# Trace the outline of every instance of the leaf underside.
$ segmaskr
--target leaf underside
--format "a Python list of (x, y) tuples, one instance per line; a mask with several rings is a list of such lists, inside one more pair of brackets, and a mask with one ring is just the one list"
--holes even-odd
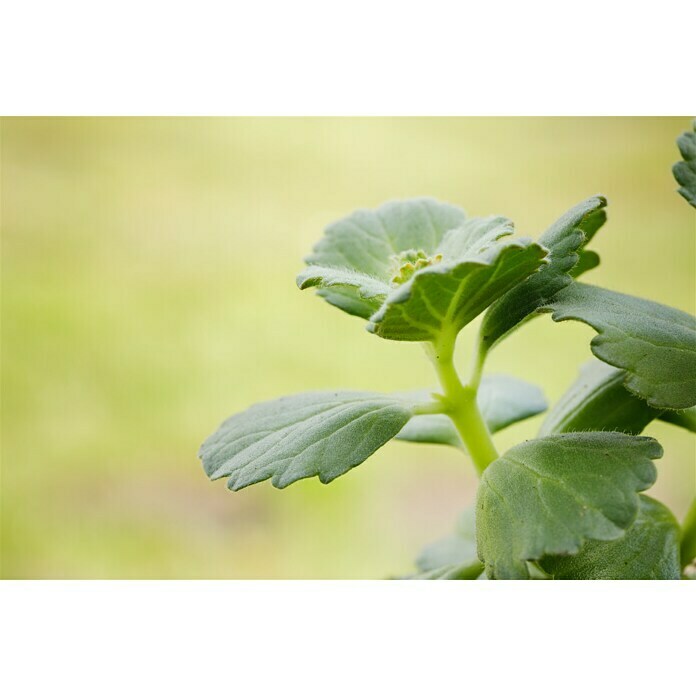
[(539, 308), (549, 303), (557, 292), (572, 282), (572, 271), (580, 264), (579, 273), (588, 270), (598, 263), (599, 259), (594, 252), (581, 256), (582, 247), (590, 240), (606, 220), (606, 199), (601, 196), (594, 196), (582, 202), (567, 212), (540, 237), (539, 243), (549, 250), (546, 264), (541, 270), (510, 290), (491, 306), (484, 317), (481, 332), (484, 350), (489, 350), (506, 335), (535, 313)]
[(575, 282), (556, 295), (547, 309), (555, 321), (577, 320), (587, 324), (598, 332), (591, 342), (592, 351), (600, 360), (627, 371), (624, 386), (657, 409), (686, 409), (696, 404), (696, 319), (685, 312), (653, 302), (589, 285)]
[(361, 463), (399, 432), (412, 415), (412, 406), (405, 397), (363, 392), (314, 392), (286, 397), (256, 405), (224, 422), (217, 431), (204, 442), (199, 453), (206, 473), (212, 480), (228, 476), (228, 487), (234, 491), (270, 478), (275, 487), (282, 488), (300, 479), (316, 476), (326, 484)]
[(682, 156), (683, 160), (677, 163), (673, 167), (673, 173), (676, 180), (680, 185), (679, 192), (693, 207), (696, 207), (696, 121), (693, 122), (693, 131), (684, 133), (678, 138), (677, 143)]
[(647, 496), (640, 495), (639, 511), (634, 523), (621, 538), (615, 541), (587, 541), (578, 554), (571, 556), (546, 556), (539, 564), (555, 579), (608, 580), (667, 580), (680, 578), (679, 540), (680, 528), (672, 513), (662, 504)]
[(477, 532), (478, 554), (484, 563), (489, 577), (503, 579), (527, 579), (530, 575), (525, 561), (534, 561), (548, 555), (575, 554), (590, 539), (609, 541), (619, 538), (636, 518), (639, 501), (637, 493), (650, 487), (655, 482), (656, 470), (651, 460), (662, 456), (661, 446), (654, 439), (609, 432), (590, 432), (553, 435), (520, 444), (492, 463), (483, 473), (477, 499)]
[(539, 432), (540, 436), (555, 433), (604, 430), (621, 432), (638, 435), (650, 421), (658, 417), (663, 412), (649, 406), (646, 401), (629, 392), (624, 386), (626, 372), (594, 359), (582, 366), (579, 377), (549, 412)]
[(598, 360), (593, 359), (581, 367), (580, 374), (577, 379), (549, 412), (540, 429), (539, 435), (567, 432), (597, 431), (602, 430), (638, 434), (654, 419), (660, 419), (692, 431), (696, 432), (696, 407), (682, 411), (664, 411), (652, 408), (647, 402), (627, 390), (623, 385), (627, 375), (625, 371), (613, 367)]
[[(486, 375), (482, 379), (477, 398), (479, 409), (490, 432), (495, 433), (514, 423), (534, 416), (546, 410), (547, 404), (542, 391), (536, 386), (514, 377), (503, 375)], [(416, 415), (406, 424), (401, 432), (397, 435), (397, 439), (413, 442), (449, 445), (462, 448), (463, 444), (450, 418), (442, 413), (432, 415)], [(423, 400), (427, 396), (427, 392), (423, 392)]]

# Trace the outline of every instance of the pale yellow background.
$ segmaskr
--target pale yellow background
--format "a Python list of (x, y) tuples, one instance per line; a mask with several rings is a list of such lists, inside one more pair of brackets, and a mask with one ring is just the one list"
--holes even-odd
[[(371, 578), (408, 572), (420, 545), (446, 533), (459, 512), (474, 496), (475, 476), (466, 458), (450, 449), (391, 442), (363, 465), (326, 487), (311, 479), (279, 492), (266, 483), (234, 494), (205, 478), (195, 454), (199, 445), (224, 417), (254, 402), (303, 390), (333, 388), (400, 390), (434, 384), (420, 346), (387, 342), (364, 332), (362, 322), (295, 288), (294, 275), (326, 224), (358, 207), (371, 207), (389, 199), (427, 194), (462, 206), (472, 215), (502, 214), (512, 218), (521, 233), (537, 237), (561, 212), (598, 191), (609, 197), (609, 221), (593, 243), (604, 261), (586, 280), (694, 312), (695, 295), (694, 211), (676, 194), (670, 168), (679, 156), (673, 140), (689, 126), (689, 119), (544, 119), (540, 118), (362, 119), (244, 119), (6, 119), (2, 121), (2, 576), (18, 578)], [(535, 320), (494, 352), (489, 369), (508, 372), (541, 384), (550, 398), (557, 399), (589, 355), (590, 328), (571, 323), (555, 325), (548, 316)], [(682, 515), (695, 486), (695, 450), (689, 433), (658, 423), (648, 427), (667, 449), (653, 494)], [(495, 436), (501, 450), (535, 433), (540, 417)], [(467, 361), (468, 329), (460, 339), (460, 361)]]

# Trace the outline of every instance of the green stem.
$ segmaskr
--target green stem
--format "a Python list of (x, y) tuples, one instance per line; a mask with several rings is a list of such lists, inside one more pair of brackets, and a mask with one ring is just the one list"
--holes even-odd
[(682, 525), (681, 558), (683, 568), (690, 564), (696, 557), (696, 498), (694, 498), (684, 521)]
[(477, 334), (472, 359), (472, 363), (468, 385), (476, 389), (480, 386), (486, 354), (483, 342), (480, 328)]
[(477, 404), (478, 383), (473, 380), (471, 385), (463, 386), (454, 366), (453, 357), (456, 335), (444, 334), (439, 341), (427, 345), (427, 352), (435, 368), (443, 391), (445, 406), (444, 412), (449, 416), (456, 428), (480, 476), (491, 462), (499, 457)]

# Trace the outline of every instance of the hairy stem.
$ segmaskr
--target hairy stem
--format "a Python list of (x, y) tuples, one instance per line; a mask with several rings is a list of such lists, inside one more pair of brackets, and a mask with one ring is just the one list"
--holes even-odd
[(471, 384), (465, 386), (461, 383), (453, 362), (453, 357), (456, 335), (444, 334), (437, 343), (427, 344), (426, 351), (434, 366), (443, 391), (445, 407), (444, 411), (453, 422), (480, 476), (491, 462), (499, 457), (492, 440), (491, 436), (478, 408), (477, 395), (479, 381), (473, 380)]
[(690, 564), (696, 557), (696, 498), (694, 498), (682, 526), (681, 556), (682, 568)]

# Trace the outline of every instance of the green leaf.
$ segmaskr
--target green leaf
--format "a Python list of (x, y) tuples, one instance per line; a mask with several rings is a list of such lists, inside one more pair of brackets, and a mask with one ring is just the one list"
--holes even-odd
[[(584, 201), (567, 212), (542, 235), (539, 241), (549, 252), (546, 265), (537, 273), (513, 288), (493, 304), (484, 317), (481, 331), (483, 351), (488, 351), (505, 336), (552, 299), (557, 292), (572, 282), (572, 271), (580, 261), (579, 252), (606, 220), (606, 199), (601, 196), (595, 196)], [(585, 270), (589, 270), (591, 257), (585, 257), (582, 263)]]
[(680, 411), (666, 411), (661, 414), (660, 419), (686, 429), (692, 432), (696, 433), (696, 406)]
[(653, 419), (660, 419), (696, 433), (696, 407), (680, 411), (664, 411), (652, 408), (647, 402), (628, 391), (624, 386), (627, 372), (593, 359), (581, 367), (579, 377), (549, 412), (540, 429), (539, 435), (567, 432), (598, 431), (617, 431), (638, 435)]
[(672, 169), (675, 178), (680, 185), (679, 192), (693, 207), (696, 207), (696, 119), (693, 123), (693, 131), (684, 133), (678, 138), (677, 143), (682, 156), (683, 160), (675, 164)]
[(306, 477), (318, 476), (322, 483), (327, 483), (361, 463), (399, 432), (412, 415), (415, 404), (406, 397), (363, 392), (315, 392), (286, 397), (256, 405), (224, 422), (216, 432), (205, 441), (199, 452), (206, 473), (212, 480), (229, 476), (228, 487), (234, 491), (270, 478), (274, 486), (281, 488)]
[[(373, 290), (375, 280), (385, 283), (388, 289), (393, 274), (394, 258), (409, 250), (422, 250), (428, 255), (434, 254), (447, 231), (463, 225), (467, 216), (460, 208), (428, 198), (417, 198), (410, 200), (389, 202), (373, 210), (359, 210), (327, 227), (324, 236), (315, 246), (312, 254), (304, 260), (311, 266), (334, 269), (328, 277), (326, 287), (318, 293), (330, 303), (349, 313), (367, 318), (375, 311)], [(355, 273), (350, 283), (342, 286), (338, 284), (336, 274), (338, 270)], [(323, 286), (319, 276), (308, 286), (304, 271), (297, 280), (300, 287)], [(367, 297), (361, 285), (355, 285), (358, 276), (367, 277)]]
[[(482, 379), (477, 398), (479, 409), (490, 432), (494, 433), (516, 422), (532, 417), (546, 410), (547, 404), (542, 391), (536, 386), (514, 377), (503, 375), (485, 375)], [(397, 439), (420, 443), (445, 444), (457, 447), (463, 447), (461, 440), (450, 418), (442, 413), (431, 415), (416, 415), (406, 424), (401, 432), (397, 435)], [(423, 392), (423, 399), (427, 398), (427, 393)]]
[(615, 541), (588, 541), (576, 556), (551, 556), (543, 558), (540, 565), (556, 579), (607, 580), (633, 579), (638, 580), (667, 580), (680, 578), (679, 542), (680, 530), (678, 523), (668, 508), (648, 496), (639, 495), (640, 505), (636, 520), (623, 537)]
[(378, 310), (390, 290), (389, 284), (383, 281), (350, 269), (324, 267), (320, 266), (309, 266), (297, 276), (297, 284), (300, 289), (305, 289), (311, 287), (320, 287), (326, 298), (329, 302), (343, 309), (344, 307), (336, 302), (336, 297), (347, 298), (351, 305), (346, 311), (351, 314), (356, 314), (366, 319)]
[[(681, 526), (681, 565), (683, 569), (690, 564), (696, 564), (696, 497), (692, 501)], [(696, 579), (695, 575), (690, 579)]]
[(653, 302), (597, 287), (575, 282), (557, 294), (547, 309), (555, 321), (576, 320), (586, 323), (598, 332), (591, 342), (591, 349), (595, 356), (606, 363), (627, 370), (624, 387), (648, 401), (653, 408), (681, 410), (696, 405), (696, 319), (687, 313)]
[(497, 241), (513, 233), (512, 223), (504, 217), (468, 218), (459, 209), (427, 199), (388, 203), (373, 211), (359, 211), (329, 227), (307, 262), (310, 266), (298, 275), (297, 282), (300, 289), (315, 287), (328, 302), (347, 312), (370, 320), (368, 330), (385, 338), (400, 340), (432, 341), (445, 329), (455, 333), (503, 293), (538, 269), (547, 251), (528, 240)]
[(465, 510), (458, 521), (454, 533), (424, 547), (417, 559), (416, 564), (420, 571), (426, 572), (449, 566), (464, 566), (469, 567), (480, 563), (477, 556), (475, 522), (475, 508), (471, 507)]
[(600, 258), (598, 254), (591, 250), (585, 250), (583, 249), (578, 252), (579, 258), (578, 262), (571, 270), (569, 274), (572, 278), (576, 278), (588, 271), (597, 267), (600, 263)]
[(444, 331), (456, 333), (505, 292), (538, 270), (546, 254), (546, 250), (529, 240), (520, 239), (499, 242), (461, 260), (451, 261), (443, 254), (442, 261), (424, 268), (415, 273), (410, 280), (390, 293), (382, 307), (371, 317), (368, 330), (386, 339), (409, 341), (435, 341)]
[(485, 564), (488, 576), (493, 578), (524, 579), (529, 577), (526, 561), (538, 560), (548, 555), (577, 553), (589, 539), (608, 541), (619, 538), (636, 518), (639, 501), (637, 493), (650, 487), (656, 479), (656, 469), (651, 460), (662, 456), (662, 448), (654, 439), (609, 432), (554, 434), (517, 445), (486, 468), (482, 477), (477, 500), (477, 532), (478, 554)]
[(643, 400), (626, 390), (624, 383), (626, 372), (612, 367), (597, 360), (593, 360), (582, 366), (578, 379), (553, 407), (545, 419), (539, 432), (540, 436), (556, 433), (605, 430), (610, 431), (618, 431), (636, 435), (643, 431), (646, 425), (661, 414), (660, 410), (652, 408)]

